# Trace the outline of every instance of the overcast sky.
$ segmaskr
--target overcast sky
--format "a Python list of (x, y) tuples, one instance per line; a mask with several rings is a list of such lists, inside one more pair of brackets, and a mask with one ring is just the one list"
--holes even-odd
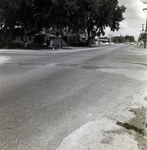
[(120, 27), (121, 29), (117, 32), (110, 32), (108, 28), (106, 30), (106, 35), (116, 36), (117, 34), (117, 36), (121, 35), (123, 36), (127, 35), (131, 35), (135, 37), (136, 41), (137, 40), (140, 32), (141, 32), (142, 24), (146, 25), (145, 24), (146, 20), (147, 12), (143, 11), (143, 8), (147, 8), (147, 4), (143, 4), (143, 1), (145, 2), (146, 1), (147, 3), (147, 0), (118, 0), (119, 1), (119, 5), (123, 5), (127, 8), (124, 14), (124, 16), (125, 20), (120, 23)]

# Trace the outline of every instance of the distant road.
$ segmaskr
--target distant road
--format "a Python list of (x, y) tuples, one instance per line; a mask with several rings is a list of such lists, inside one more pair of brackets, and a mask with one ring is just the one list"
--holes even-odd
[(113, 110), (115, 106), (124, 101), (128, 95), (134, 93), (134, 87), (139, 83), (147, 78), (146, 76), (142, 76), (146, 70), (146, 54), (142, 54), (138, 48), (133, 48), (129, 45), (111, 45), (113, 46), (100, 47), (93, 49), (69, 51), (67, 50), (50, 51), (44, 50), (33, 51), (29, 50), (20, 51), (18, 50), (0, 51), (0, 58), (10, 58), (7, 62), (0, 64), (0, 150), (51, 150), (56, 149), (65, 137), (66, 137), (75, 130), (88, 122), (95, 119), (100, 114), (102, 114), (107, 111)]

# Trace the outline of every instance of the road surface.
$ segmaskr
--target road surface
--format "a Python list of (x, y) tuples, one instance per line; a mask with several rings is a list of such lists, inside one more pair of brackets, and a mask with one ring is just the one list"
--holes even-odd
[(146, 73), (147, 63), (146, 58), (147, 54), (141, 52), (138, 48), (128, 45), (111, 45), (113, 46), (100, 47), (89, 49), (63, 50), (48, 51), (46, 50), (0, 50), (0, 57), (5, 60), (0, 61), (0, 150), (53, 150), (57, 148), (64, 138), (83, 125), (92, 120), (96, 119), (98, 115), (115, 109), (115, 106), (125, 101), (127, 96), (136, 93), (139, 89), (138, 85), (146, 80), (147, 80)]

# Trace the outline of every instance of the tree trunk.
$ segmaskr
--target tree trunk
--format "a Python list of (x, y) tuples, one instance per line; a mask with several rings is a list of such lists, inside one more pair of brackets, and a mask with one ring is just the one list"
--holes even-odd
[(13, 31), (13, 27), (9, 27), (9, 41), (8, 39), (9, 43), (8, 41), (9, 48), (12, 48), (13, 39), (12, 35)]
[(76, 48), (78, 43), (78, 38), (79, 32), (78, 23), (76, 23)]
[(77, 29), (77, 24), (76, 27), (76, 48), (77, 46), (77, 38), (78, 34)]
[(86, 30), (88, 31), (88, 37), (87, 44), (90, 48), (91, 46), (91, 41), (90, 30)]
[(63, 46), (62, 41), (62, 36), (63, 38), (62, 30), (62, 26), (60, 24), (60, 37), (61, 35), (60, 40), (60, 47), (62, 50), (62, 44)]

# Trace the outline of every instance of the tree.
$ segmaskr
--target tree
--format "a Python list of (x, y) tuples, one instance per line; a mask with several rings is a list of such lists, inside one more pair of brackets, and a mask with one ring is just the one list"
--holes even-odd
[(74, 1), (72, 0), (67, 4), (69, 4), (68, 7), (69, 16), (68, 20), (69, 18), (69, 23), (68, 25), (69, 27), (73, 32), (74, 33), (76, 34), (76, 44), (77, 46), (77, 41), (79, 33), (79, 31), (83, 31), (84, 32), (87, 26), (86, 21), (88, 18), (88, 10), (90, 6), (90, 3), (88, 3), (92, 1), (87, 2), (89, 1), (86, 2), (86, 3), (82, 0), (81, 1), (77, 0)]
[(39, 31), (44, 27), (49, 26), (47, 19), (49, 12), (49, 8), (51, 1), (51, 0), (50, 1), (44, 0), (21, 0), (20, 7), (18, 15), (18, 19), (20, 24), (22, 24), (26, 31), (29, 31), (34, 30)]
[[(118, 0), (0, 0), (0, 6), (2, 6), (0, 10), (0, 18), (5, 27), (9, 28), (9, 32), (12, 36), (12, 32), (15, 25), (18, 25), (22, 27), (27, 31), (36, 30), (36, 32), (40, 31), (43, 27), (50, 28), (56, 28), (61, 30), (58, 34), (62, 35), (62, 29), (68, 26), (71, 29), (76, 33), (77, 37), (80, 30), (87, 31), (88, 37), (87, 43), (90, 47), (91, 40), (97, 35), (99, 36), (105, 34), (104, 29), (108, 26), (114, 31), (119, 29), (119, 23), (124, 19), (123, 14), (125, 10), (125, 6), (118, 6)], [(10, 38), (12, 40), (11, 35)]]
[(112, 39), (113, 42), (116, 43), (124, 43), (125, 41), (125, 37), (123, 36), (114, 36)]
[(135, 40), (134, 36), (132, 36), (126, 35), (125, 38), (126, 41), (130, 42), (134, 42)]
[(43, 28), (46, 27), (46, 28), (53, 27), (58, 27), (56, 28), (65, 27), (67, 24), (68, 17), (67, 6), (68, 0), (31, 0), (22, 0), (21, 6), (20, 7), (19, 16), (20, 20), (25, 26), (25, 28), (31, 28), (36, 30), (39, 31)]
[[(88, 36), (87, 44), (90, 45), (90, 41), (97, 35), (100, 36), (101, 34), (104, 35), (104, 31), (105, 27), (109, 26), (110, 27), (112, 31), (118, 30), (119, 28), (119, 22), (123, 20), (123, 12), (125, 11), (125, 7), (123, 6), (118, 6), (118, 0), (61, 0), (25, 0), (27, 4), (27, 10), (26, 14), (28, 14), (29, 15), (24, 15), (24, 21), (27, 17), (25, 16), (30, 16), (31, 19), (25, 21), (26, 26), (31, 25), (35, 27), (35, 28), (39, 30), (43, 27), (55, 27), (60, 28), (60, 33), (58, 34), (61, 34), (61, 29), (67, 26), (75, 32), (78, 37), (79, 30), (80, 30), (84, 31), (86, 28)], [(24, 7), (24, 3), (22, 6)]]
[(0, 11), (1, 27), (2, 26), (4, 27), (2, 28), (9, 31), (9, 41), (12, 42), (12, 35), (14, 27), (17, 23), (17, 12), (19, 8), (20, 4), (20, 0), (4, 0), (0, 1), (1, 10)]
[(94, 3), (96, 3), (90, 12), (89, 18), (87, 22), (88, 41), (88, 45), (90, 45), (90, 40), (97, 35), (100, 36), (102, 33), (102, 35), (106, 34), (104, 32), (105, 27), (109, 26), (110, 27), (112, 31), (118, 30), (119, 28), (119, 22), (123, 20), (124, 19), (122, 14), (125, 10), (125, 7), (123, 6), (118, 6), (118, 1), (116, 0), (98, 0)]
[(70, 7), (69, 13), (70, 11), (70, 17), (71, 21), (70, 22), (70, 26), (74, 26), (78, 29), (76, 30), (83, 29), (83, 28), (87, 30), (88, 38), (87, 43), (90, 47), (90, 43), (93, 38), (97, 35), (100, 36), (101, 34), (104, 35), (105, 33), (104, 31), (105, 27), (109, 26), (110, 27), (112, 31), (119, 30), (119, 24), (124, 18), (123, 19), (123, 14), (125, 11), (125, 7), (123, 6), (118, 6), (118, 0), (76, 0), (70, 0)]

